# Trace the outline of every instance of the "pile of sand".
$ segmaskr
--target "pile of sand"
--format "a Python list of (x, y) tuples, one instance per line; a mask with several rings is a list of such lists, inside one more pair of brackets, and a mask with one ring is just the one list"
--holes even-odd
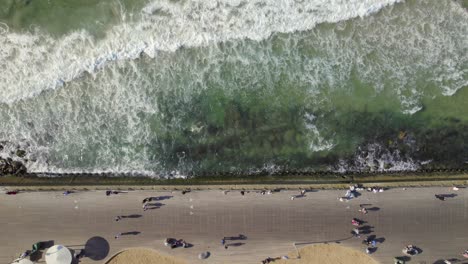
[(167, 256), (161, 255), (161, 254), (151, 249), (141, 248), (135, 248), (133, 249), (129, 249), (117, 254), (108, 261), (107, 264), (188, 264), (184, 261), (173, 257)]
[(349, 248), (333, 244), (319, 244), (316, 245), (304, 247), (299, 250), (300, 257), (301, 258), (297, 259), (297, 252), (293, 252), (287, 255), (291, 258), (287, 260), (277, 260), (272, 263), (277, 264), (344, 264), (378, 264), (378, 262), (373, 259), (365, 253)]

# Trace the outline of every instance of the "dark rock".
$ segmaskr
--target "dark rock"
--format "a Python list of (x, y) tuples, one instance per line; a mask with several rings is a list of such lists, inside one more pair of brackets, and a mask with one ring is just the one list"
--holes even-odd
[(13, 170), (12, 174), (22, 174), (26, 172), (27, 171), (25, 166), (21, 162), (17, 161), (13, 161), (11, 164), (11, 166)]
[(0, 159), (0, 175), (17, 174), (15, 175), (23, 174), (27, 173), (27, 170), (23, 163), (19, 161), (14, 161), (10, 158), (5, 159), (1, 158)]
[(4, 174), (3, 173), (7, 167), (8, 165), (8, 164), (5, 159), (0, 158), (0, 174)]
[(19, 149), (16, 151), (16, 156), (17, 156), (21, 158), (25, 157), (26, 155), (26, 151)]

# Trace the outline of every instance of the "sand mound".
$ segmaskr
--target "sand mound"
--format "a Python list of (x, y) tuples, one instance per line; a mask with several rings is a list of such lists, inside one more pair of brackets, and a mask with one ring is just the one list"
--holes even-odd
[(154, 250), (142, 248), (135, 248), (133, 249), (129, 249), (119, 253), (108, 261), (107, 264), (188, 264), (184, 261), (173, 257), (162, 255)]
[(287, 255), (291, 258), (288, 260), (277, 260), (272, 263), (279, 264), (347, 264), (378, 264), (378, 262), (373, 259), (365, 253), (349, 248), (337, 245), (331, 244), (319, 244), (317, 245), (307, 246), (300, 249), (299, 251), (301, 259), (296, 259), (298, 253), (294, 252)]

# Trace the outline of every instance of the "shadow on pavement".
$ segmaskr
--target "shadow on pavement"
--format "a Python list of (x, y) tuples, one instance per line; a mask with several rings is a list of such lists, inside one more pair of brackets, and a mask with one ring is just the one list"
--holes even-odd
[(121, 216), (123, 218), (139, 218), (143, 216), (140, 214), (131, 214), (133, 215)]
[(85, 250), (85, 257), (87, 257), (95, 261), (99, 261), (102, 260), (107, 257), (108, 254), (110, 250), (110, 246), (107, 240), (102, 237), (96, 236), (91, 238), (86, 242), (84, 250)]
[(121, 233), (122, 236), (127, 235), (137, 235), (141, 233), (142, 232), (136, 231), (132, 231), (130, 232), (125, 232)]

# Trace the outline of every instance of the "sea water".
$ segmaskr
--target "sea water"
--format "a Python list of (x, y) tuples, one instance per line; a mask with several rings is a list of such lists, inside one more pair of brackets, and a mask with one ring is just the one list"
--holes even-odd
[[(0, 157), (21, 160), (31, 172), (115, 172), (162, 177), (170, 175), (272, 172), (284, 170), (375, 171), (402, 171), (424, 168), (459, 168), (468, 166), (468, 18), (465, 1), (396, 0), (126, 0), (0, 0)], [(18, 149), (27, 151), (25, 157), (16, 155)]]

